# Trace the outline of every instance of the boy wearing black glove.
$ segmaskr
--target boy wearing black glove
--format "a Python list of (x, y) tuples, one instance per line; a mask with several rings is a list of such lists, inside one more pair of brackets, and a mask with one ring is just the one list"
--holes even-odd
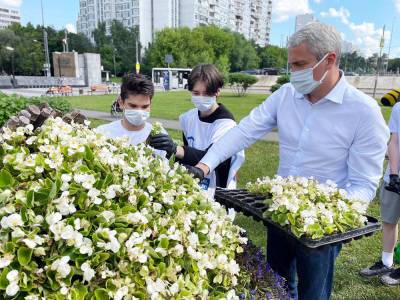
[(179, 117), (180, 125), (182, 129), (184, 146), (177, 146), (167, 134), (160, 134), (153, 136), (149, 139), (149, 143), (153, 148), (166, 151), (168, 158), (173, 155), (176, 157), (177, 161), (183, 165), (187, 166), (188, 171), (201, 180), (200, 184), (203, 189), (207, 191), (212, 198), (216, 187), (232, 188), (236, 188), (236, 174), (240, 167), (244, 161), (244, 151), (240, 151), (219, 165), (214, 172), (204, 177), (204, 173), (199, 169), (195, 167), (207, 152), (208, 149), (228, 131), (236, 125), (233, 115), (230, 112), (224, 105), (217, 103), (217, 99), (223, 86), (223, 79), (217, 68), (213, 65), (199, 65), (194, 68), (191, 73), (188, 80), (188, 88), (192, 93), (192, 102), (196, 108), (190, 110)]
[(361, 270), (360, 274), (365, 277), (381, 276), (381, 282), (386, 285), (396, 285), (400, 284), (400, 268), (396, 269), (393, 268), (394, 255), (394, 251), (397, 240), (398, 226), (398, 222), (400, 218), (400, 190), (399, 167), (399, 140), (398, 136), (400, 129), (400, 104), (396, 104), (393, 108), (389, 123), (389, 127), (391, 136), (388, 148), (389, 162), (384, 178), (384, 182), (382, 187), (380, 196), (381, 204), (380, 209), (383, 226), (383, 237), (382, 235), (383, 250), (381, 258), (375, 264), (368, 268)]

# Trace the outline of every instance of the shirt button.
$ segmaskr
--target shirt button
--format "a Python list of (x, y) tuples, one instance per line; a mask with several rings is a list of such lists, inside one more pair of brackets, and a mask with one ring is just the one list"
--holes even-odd
[(310, 131), (308, 127), (305, 127), (305, 131), (308, 132)]

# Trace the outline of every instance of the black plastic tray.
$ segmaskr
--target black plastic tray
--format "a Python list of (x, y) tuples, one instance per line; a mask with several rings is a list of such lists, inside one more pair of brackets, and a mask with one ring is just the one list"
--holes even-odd
[(368, 222), (364, 227), (355, 229), (342, 233), (333, 234), (319, 239), (313, 239), (305, 237), (298, 238), (289, 230), (267, 218), (263, 217), (263, 212), (268, 208), (264, 202), (267, 197), (264, 196), (253, 194), (245, 190), (232, 190), (217, 188), (215, 195), (215, 200), (221, 204), (228, 208), (234, 208), (235, 210), (253, 218), (258, 221), (262, 221), (267, 226), (273, 226), (283, 231), (288, 235), (296, 240), (308, 248), (315, 248), (331, 244), (342, 243), (346, 243), (363, 237), (372, 235), (375, 232), (381, 230), (381, 225), (377, 219), (367, 215)]

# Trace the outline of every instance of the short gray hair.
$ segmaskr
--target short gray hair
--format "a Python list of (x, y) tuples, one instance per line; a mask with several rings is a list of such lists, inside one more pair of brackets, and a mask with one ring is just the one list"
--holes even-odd
[(316, 56), (317, 60), (321, 60), (327, 53), (331, 52), (335, 52), (337, 57), (336, 65), (339, 65), (341, 54), (342, 40), (340, 35), (336, 28), (330, 25), (325, 24), (318, 22), (313, 22), (306, 25), (296, 32), (291, 36), (288, 43), (288, 47), (291, 48), (296, 47), (304, 43), (308, 46), (310, 52)]

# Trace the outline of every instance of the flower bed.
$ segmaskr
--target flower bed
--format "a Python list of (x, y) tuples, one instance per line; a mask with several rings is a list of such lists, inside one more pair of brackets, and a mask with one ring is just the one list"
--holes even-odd
[(316, 239), (335, 233), (342, 233), (352, 229), (364, 226), (367, 220), (365, 216), (367, 207), (367, 203), (355, 200), (349, 198), (345, 190), (337, 188), (336, 183), (330, 182), (322, 184), (311, 178), (297, 177), (292, 177), (284, 178), (277, 176), (271, 180), (268, 176), (253, 183), (248, 183), (247, 188), (250, 192), (267, 196), (265, 203), (268, 208), (263, 215), (282, 226), (290, 229), (292, 233), (298, 237), (304, 236)]
[(207, 198), (195, 181), (181, 166), (154, 156), (149, 148), (143, 145), (136, 147), (129, 146), (126, 140), (112, 141), (82, 125), (75, 124), (69, 125), (58, 118), (47, 120), (43, 126), (34, 132), (31, 125), (20, 127), (13, 131), (6, 128), (0, 136), (0, 223), (0, 298), (15, 297), (31, 300), (38, 299), (124, 299), (220, 298), (235, 299), (240, 292), (248, 295), (242, 281), (237, 279), (241, 271), (235, 256), (242, 251), (247, 239), (241, 236), (242, 229), (232, 224), (234, 212), (227, 213), (219, 204)]

